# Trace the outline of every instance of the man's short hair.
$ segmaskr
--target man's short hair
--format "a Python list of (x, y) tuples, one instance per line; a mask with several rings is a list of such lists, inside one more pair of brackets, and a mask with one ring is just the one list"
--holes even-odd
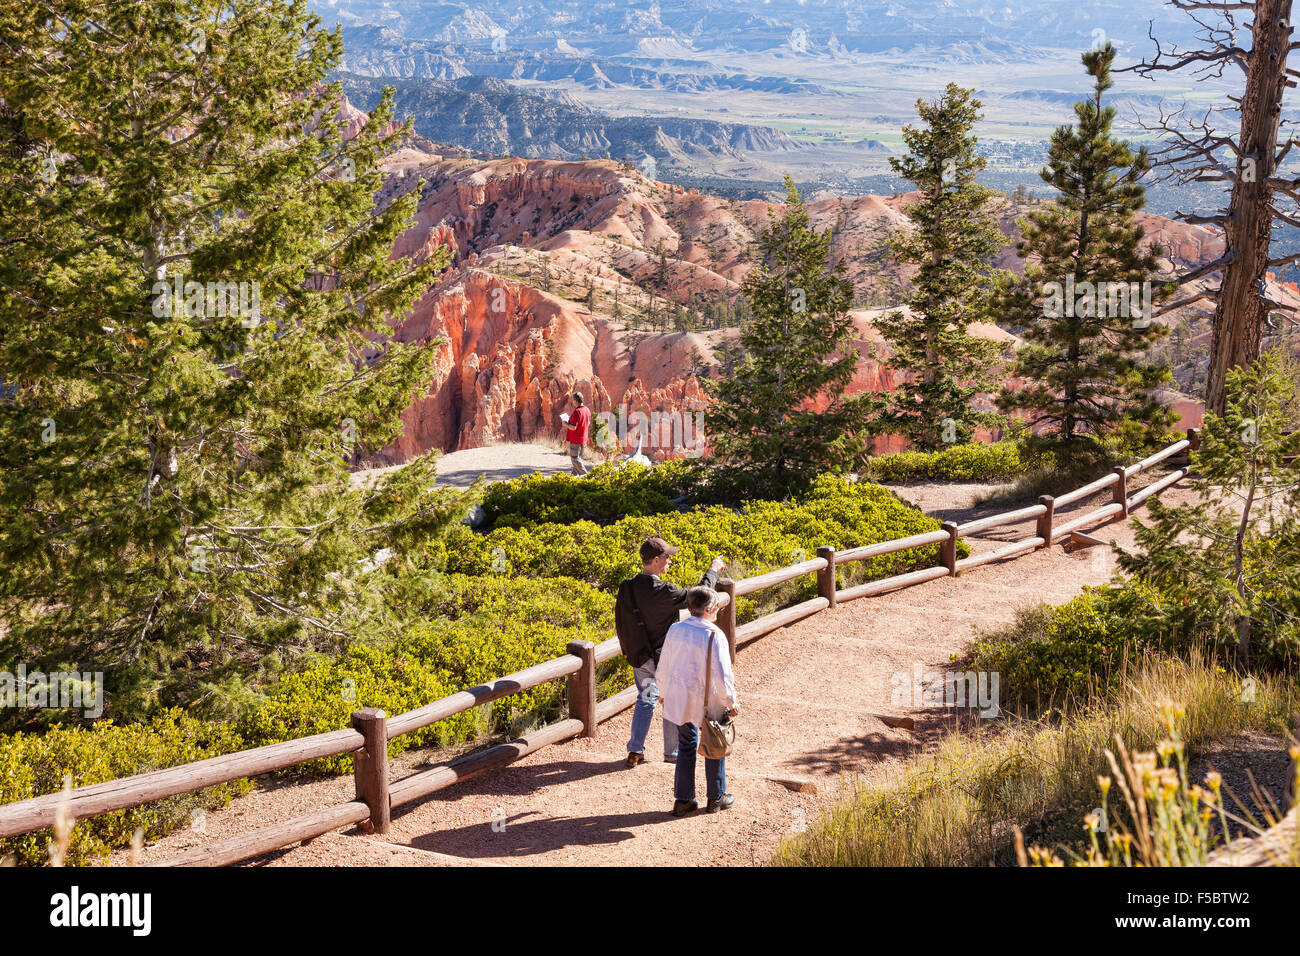
[(721, 602), (721, 595), (711, 588), (700, 586), (688, 590), (687, 607), (692, 616), (699, 616), (720, 606)]
[(643, 565), (648, 564), (663, 555), (675, 555), (679, 549), (669, 544), (663, 539), (659, 537), (651, 537), (642, 543), (640, 547), (640, 555)]
[(573, 397), (574, 401), (579, 404), (582, 404), (584, 400), (584, 395), (580, 392), (574, 392)]

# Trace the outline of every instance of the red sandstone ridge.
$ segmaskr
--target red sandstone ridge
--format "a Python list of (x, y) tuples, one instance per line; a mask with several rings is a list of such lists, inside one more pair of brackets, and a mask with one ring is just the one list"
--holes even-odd
[(448, 450), (476, 447), (501, 441), (528, 441), (559, 433), (559, 413), (568, 410), (571, 392), (580, 389), (595, 412), (615, 411), (623, 404), (632, 410), (677, 409), (692, 411), (703, 406), (704, 396), (698, 379), (690, 373), (690, 350), (712, 351), (707, 336), (696, 334), (658, 335), (642, 341), (567, 300), (473, 267), (456, 272), (433, 289), (395, 332), (400, 341), (428, 342), (444, 337), (437, 376), (425, 397), (416, 401), (404, 415), (405, 433), (383, 456), (384, 461), (402, 461), (433, 448)]
[[(382, 204), (424, 182), (415, 220), (396, 243), (394, 253), (424, 260), (442, 246), (450, 249), (453, 264), (394, 330), (401, 341), (442, 341), (437, 372), (426, 393), (404, 414), (405, 433), (377, 457), (377, 463), (397, 463), (432, 449), (451, 450), (559, 435), (569, 394), (579, 388), (596, 412), (692, 414), (707, 402), (701, 379), (714, 374), (715, 348), (735, 335), (740, 286), (753, 263), (754, 241), (771, 211), (781, 208), (765, 202), (735, 202), (648, 180), (633, 168), (610, 161), (561, 162), (515, 159), (478, 160), (415, 138), (386, 161), (387, 179), (378, 199)], [(833, 198), (808, 204), (814, 225), (835, 231), (830, 253), (844, 262), (862, 305), (888, 306), (901, 301), (910, 274), (886, 256), (890, 236), (909, 227), (904, 211), (913, 196)], [(1174, 264), (1189, 265), (1216, 258), (1221, 247), (1212, 231), (1145, 216), (1149, 236), (1167, 246)], [(855, 313), (863, 359), (852, 388), (879, 391), (893, 387), (893, 376), (871, 355), (876, 343), (869, 310)], [(1006, 203), (1001, 216), (1009, 243), (1000, 261), (1014, 268), (1015, 219), (1025, 210)], [(668, 447), (645, 447), (653, 458), (681, 452)], [(984, 332), (1014, 345), (1014, 337), (992, 326)]]

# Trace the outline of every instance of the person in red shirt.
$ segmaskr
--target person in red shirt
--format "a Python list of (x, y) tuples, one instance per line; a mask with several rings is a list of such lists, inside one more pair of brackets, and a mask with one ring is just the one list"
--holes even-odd
[(588, 470), (582, 459), (583, 451), (588, 439), (591, 423), (591, 412), (584, 404), (583, 394), (575, 392), (573, 396), (575, 407), (567, 421), (566, 438), (569, 444), (569, 453), (572, 465), (571, 469), (573, 474), (581, 476), (587, 474)]

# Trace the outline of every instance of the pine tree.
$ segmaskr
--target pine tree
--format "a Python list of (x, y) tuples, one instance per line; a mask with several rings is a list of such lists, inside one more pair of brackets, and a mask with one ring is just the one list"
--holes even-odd
[(1158, 249), (1143, 247), (1144, 234), (1133, 215), (1145, 205), (1141, 179), (1151, 166), (1145, 149), (1136, 152), (1110, 135), (1115, 109), (1101, 104), (1104, 92), (1113, 85), (1110, 74), (1115, 51), (1110, 45), (1083, 54), (1084, 67), (1095, 80), (1093, 98), (1076, 103), (1077, 126), (1062, 126), (1053, 133), (1043, 180), (1058, 190), (1056, 201), (1021, 222), (1023, 237), (1018, 249), (1027, 262), (1024, 279), (1007, 284), (1002, 314), (1025, 338), (1008, 377), (1026, 382), (1023, 387), (1004, 387), (998, 401), (1003, 412), (1027, 411), (1033, 425), (1047, 430), (1062, 449), (1072, 452), (1124, 424), (1149, 432), (1161, 430), (1172, 422), (1172, 413), (1151, 396), (1154, 389), (1171, 380), (1167, 369), (1140, 359), (1140, 353), (1166, 331), (1151, 321), (1151, 306), (1168, 296), (1168, 289), (1149, 285), (1158, 267)]
[(394, 241), (413, 220), (418, 187), (377, 212), (373, 200), (383, 181), (376, 162), (409, 130), (393, 123), (390, 88), (362, 130), (348, 140), (337, 118), (340, 90), (320, 83), (342, 58), (341, 32), (326, 33), (300, 0), (186, 0), (159, 4), (52, 0), (9, 9), (0, 95), (7, 113), (0, 127), (0, 215), (6, 238), (0, 271), (0, 377), (13, 392), (0, 409), (0, 634), (0, 659), (105, 671), (113, 714), (124, 717), (160, 703), (235, 706), (258, 666), (275, 670), (308, 650), (333, 650), (370, 628), (381, 603), (361, 582), (366, 557), (453, 521), (452, 502), (433, 488), (432, 466), (419, 461), (366, 490), (351, 483), (347, 463), (398, 436), (401, 413), (430, 377), (438, 350), (387, 341), (390, 326), (433, 281), (443, 261), (389, 260)]
[(671, 289), (671, 284), (667, 253), (662, 238), (657, 243), (654, 251), (657, 258), (657, 262), (655, 274), (653, 281), (656, 289), (666, 295)]
[(907, 376), (889, 397), (881, 428), (903, 436), (920, 449), (933, 450), (945, 444), (970, 442), (977, 425), (996, 426), (999, 416), (973, 408), (972, 399), (993, 387), (987, 378), (1000, 350), (996, 343), (970, 335), (969, 323), (988, 319), (993, 256), (1005, 241), (987, 207), (994, 192), (975, 181), (987, 161), (976, 152), (977, 139), (971, 131), (981, 116), (981, 105), (971, 91), (950, 83), (939, 101), (917, 100), (917, 111), (925, 126), (902, 129), (909, 154), (889, 160), (895, 172), (914, 183), (921, 196), (906, 209), (915, 229), (895, 239), (892, 252), (897, 261), (919, 267), (907, 304), (911, 314), (895, 311), (876, 321), (876, 326), (890, 348), (889, 366)]
[(706, 411), (706, 428), (713, 455), (715, 487), (733, 496), (782, 496), (803, 489), (821, 472), (845, 469), (860, 452), (868, 408), (865, 396), (845, 398), (843, 393), (852, 379), (858, 360), (852, 318), (846, 314), (853, 295), (852, 283), (843, 277), (843, 264), (828, 269), (827, 257), (831, 237), (812, 228), (807, 210), (792, 179), (786, 176), (787, 203), (781, 218), (772, 217), (759, 236), (760, 263), (747, 276), (743, 290), (753, 316), (741, 331), (742, 357), (714, 387), (718, 401)]
[(1121, 567), (1168, 597), (1172, 618), (1153, 622), (1162, 636), (1173, 634), (1235, 648), (1240, 662), (1249, 664), (1253, 655), (1271, 664), (1293, 661), (1300, 651), (1300, 480), (1291, 462), (1300, 451), (1300, 420), (1297, 416), (1295, 380), (1286, 373), (1288, 363), (1277, 354), (1266, 354), (1257, 364), (1227, 371), (1225, 412), (1219, 416), (1207, 410), (1200, 450), (1192, 454), (1192, 474), (1186, 483), (1195, 496), (1190, 503), (1172, 508), (1151, 497), (1150, 520), (1136, 524), (1139, 553), (1120, 556)]

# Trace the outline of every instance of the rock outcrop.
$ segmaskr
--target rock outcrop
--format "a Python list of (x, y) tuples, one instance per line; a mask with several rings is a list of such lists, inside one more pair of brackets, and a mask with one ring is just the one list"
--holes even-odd
[[(754, 241), (774, 207), (767, 202), (735, 202), (656, 182), (630, 166), (609, 161), (560, 162), (519, 159), (474, 159), (416, 138), (388, 159), (381, 205), (424, 182), (415, 220), (395, 244), (394, 254), (423, 261), (445, 247), (451, 263), (442, 278), (394, 328), (395, 338), (439, 348), (437, 371), (425, 394), (406, 411), (403, 437), (377, 455), (374, 464), (398, 463), (432, 449), (457, 450), (501, 442), (559, 438), (572, 391), (580, 389), (595, 412), (634, 422), (638, 413), (690, 421), (708, 402), (703, 381), (716, 373), (718, 347), (736, 338), (734, 315), (745, 276), (754, 265)], [(885, 255), (890, 236), (910, 227), (904, 211), (911, 196), (830, 199), (808, 204), (814, 225), (835, 231), (830, 255), (844, 262), (863, 302), (887, 305), (900, 301), (910, 273)], [(1223, 243), (1213, 231), (1144, 215), (1144, 224), (1175, 266), (1196, 265), (1219, 256)], [(868, 308), (855, 312), (862, 358), (852, 390), (885, 391), (895, 384)], [(1024, 210), (1007, 203), (1001, 214), (1008, 242), (998, 264), (1022, 269), (1015, 255), (1016, 219)], [(655, 439), (642, 450), (656, 458), (684, 453), (680, 439)], [(1015, 337), (992, 325), (979, 332), (1015, 348)], [(663, 331), (674, 326), (710, 331)]]

